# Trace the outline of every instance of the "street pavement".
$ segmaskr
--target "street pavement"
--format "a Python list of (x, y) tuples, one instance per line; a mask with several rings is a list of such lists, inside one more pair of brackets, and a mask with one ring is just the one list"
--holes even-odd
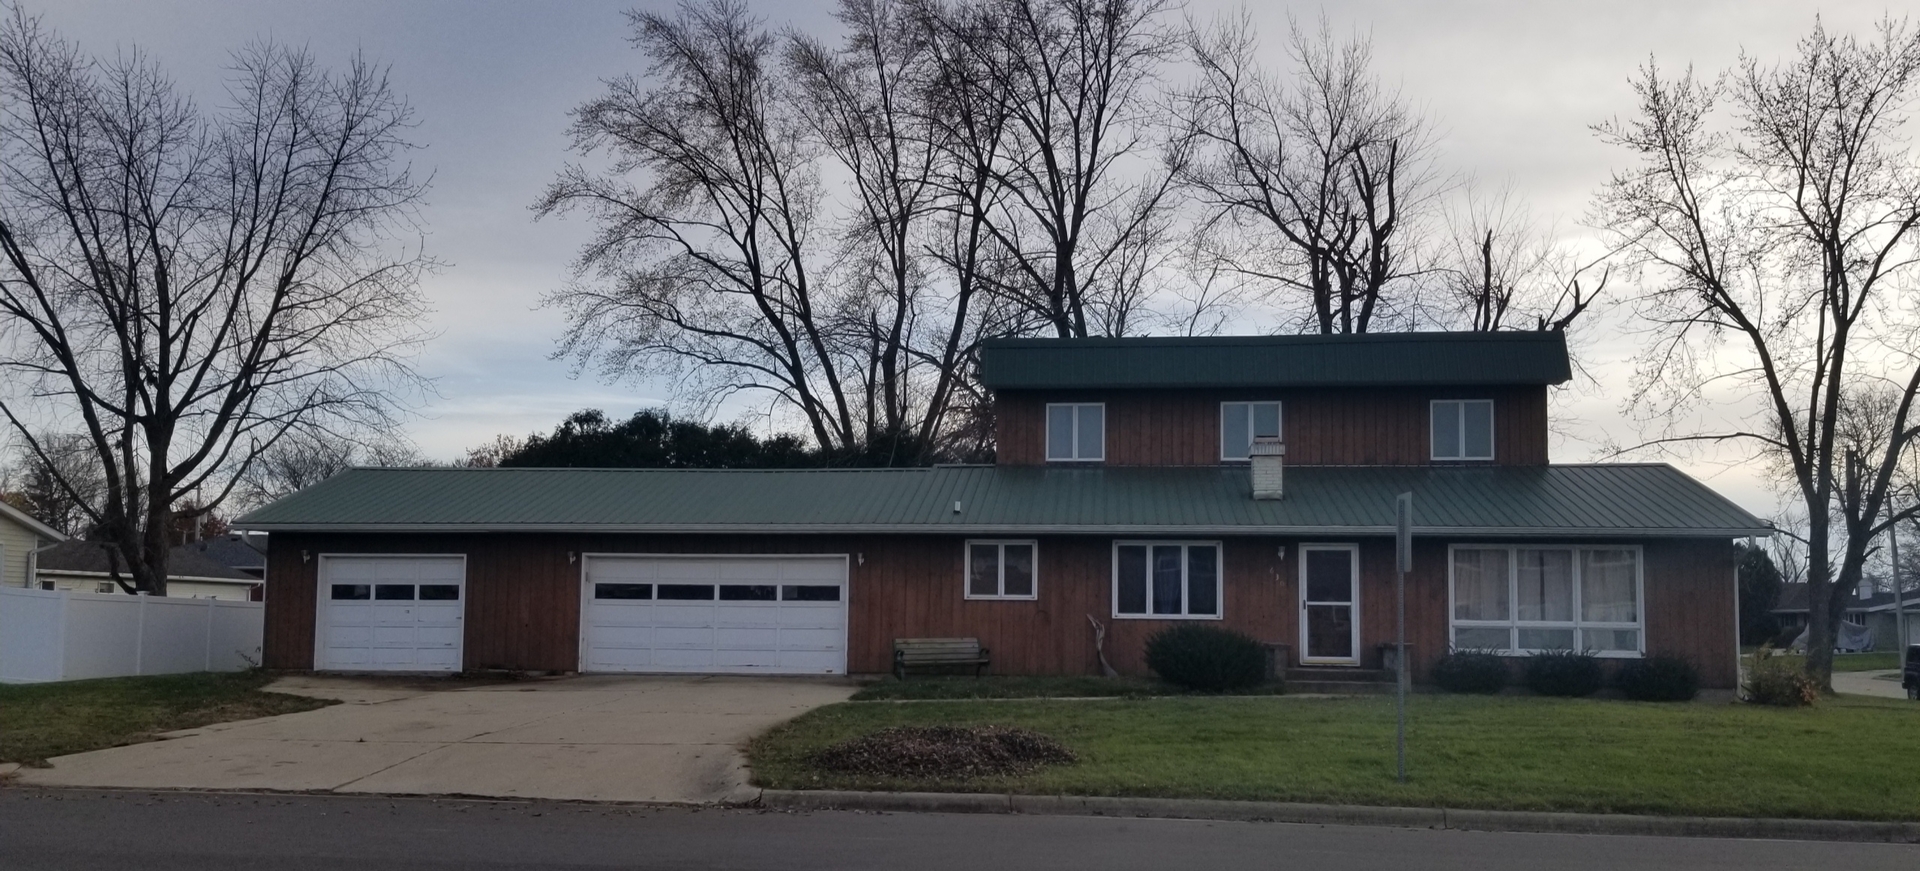
[(1835, 672), (1832, 676), (1833, 689), (1839, 693), (1905, 699), (1907, 694), (1900, 682), (1902, 673), (1898, 670), (1858, 672)]
[(278, 680), (268, 689), (338, 699), (342, 704), (295, 714), (220, 724), (170, 734), (163, 740), (53, 758), (51, 767), (22, 769), (16, 776), (27, 785), (151, 789), (262, 790), (696, 803), (751, 801), (759, 792), (750, 786), (741, 745), (754, 735), (818, 706), (845, 700), (856, 688), (847, 680), (698, 676), (593, 676), (484, 684), (303, 676)]
[(789, 813), (531, 801), (522, 802), (318, 795), (51, 790), (0, 787), (0, 868), (16, 871), (121, 868), (185, 871), (351, 868), (355, 871), (450, 868), (581, 869), (591, 868), (972, 871), (1042, 869), (1251, 869), (1501, 871), (1632, 869), (1639, 871), (1845, 868), (1849, 871), (1920, 868), (1920, 846), (1879, 844), (1496, 833), (1409, 829), (1079, 817), (923, 814)]

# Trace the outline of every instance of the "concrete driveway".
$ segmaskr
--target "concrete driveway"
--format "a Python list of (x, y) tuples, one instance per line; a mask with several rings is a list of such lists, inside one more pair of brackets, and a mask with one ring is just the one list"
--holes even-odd
[(340, 704), (312, 711), (170, 733), (165, 740), (55, 758), (50, 768), (19, 771), (20, 783), (45, 786), (312, 791), (685, 803), (739, 802), (754, 799), (740, 746), (750, 737), (810, 709), (846, 699), (855, 688), (845, 679), (633, 676), (586, 676), (490, 685), (305, 677), (281, 679), (268, 689), (342, 700)]
[(1907, 693), (1901, 684), (1901, 672), (1897, 670), (1850, 672), (1835, 672), (1832, 676), (1832, 687), (1838, 693), (1905, 699)]

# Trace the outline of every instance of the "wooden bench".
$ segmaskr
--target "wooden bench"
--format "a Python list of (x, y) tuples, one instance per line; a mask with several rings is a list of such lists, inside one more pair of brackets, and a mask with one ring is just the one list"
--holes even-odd
[(977, 638), (920, 638), (920, 639), (894, 639), (894, 674), (904, 680), (909, 671), (972, 667), (977, 677), (990, 663), (989, 650), (981, 646)]

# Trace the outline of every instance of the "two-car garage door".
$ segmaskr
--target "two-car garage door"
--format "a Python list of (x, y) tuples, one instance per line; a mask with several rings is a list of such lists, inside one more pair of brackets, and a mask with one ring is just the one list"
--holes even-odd
[(717, 557), (600, 555), (587, 557), (582, 595), (582, 671), (798, 674), (843, 674), (846, 670), (846, 558), (842, 556)]

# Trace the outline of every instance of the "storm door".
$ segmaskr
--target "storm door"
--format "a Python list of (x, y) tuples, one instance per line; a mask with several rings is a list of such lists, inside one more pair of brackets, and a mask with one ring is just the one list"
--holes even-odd
[(1358, 548), (1353, 545), (1307, 545), (1302, 547), (1300, 595), (1301, 663), (1309, 665), (1359, 665), (1359, 631)]

